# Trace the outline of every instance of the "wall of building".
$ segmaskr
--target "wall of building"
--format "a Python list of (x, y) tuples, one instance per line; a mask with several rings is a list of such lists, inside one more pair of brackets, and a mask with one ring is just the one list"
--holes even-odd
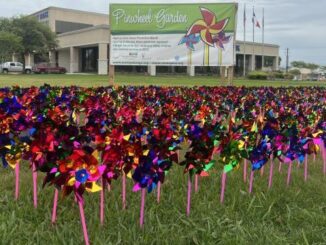
[(58, 60), (59, 66), (64, 67), (66, 68), (69, 73), (70, 71), (70, 49), (62, 49), (58, 51), (59, 55), (58, 53)]
[[(63, 25), (59, 23), (56, 25), (56, 21), (67, 22), (70, 26), (70, 30), (75, 29), (75, 30), (79, 27), (85, 27), (101, 25), (108, 25), (109, 20), (108, 15), (97, 13), (82, 11), (62, 8), (52, 7), (47, 8), (32, 14), (34, 16), (41, 22), (48, 24), (53, 32), (57, 32), (57, 31), (61, 32), (65, 29), (59, 26)], [(60, 30), (56, 30), (56, 27), (60, 27)]]
[(78, 23), (83, 23), (94, 26), (108, 24), (109, 20), (108, 15), (93, 13), (80, 11), (76, 11), (67, 9), (55, 8), (49, 8), (49, 23), (52, 30), (56, 31), (55, 28), (55, 21), (58, 20), (67, 22)]
[(109, 27), (107, 26), (99, 26), (95, 28), (88, 28), (83, 30), (66, 33), (58, 35), (59, 47), (62, 48), (81, 46), (85, 46), (92, 45), (100, 43), (109, 43)]
[(265, 56), (278, 56), (279, 54), (279, 46), (275, 45), (272, 45), (268, 44), (262, 45), (262, 43), (258, 43), (246, 42), (245, 46), (243, 41), (238, 41), (237, 40), (236, 45), (238, 45), (237, 53), (239, 53), (243, 54), (244, 52), (248, 55), (252, 55), (253, 54), (257, 55), (261, 55), (264, 53)]

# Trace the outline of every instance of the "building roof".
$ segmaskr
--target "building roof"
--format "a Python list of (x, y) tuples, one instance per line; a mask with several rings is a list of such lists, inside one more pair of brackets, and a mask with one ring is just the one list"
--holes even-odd
[(39, 13), (43, 12), (47, 10), (51, 10), (51, 9), (63, 11), (72, 12), (82, 13), (95, 15), (104, 16), (108, 16), (106, 17), (110, 16), (108, 14), (104, 14), (95, 12), (86, 11), (73, 9), (57, 7), (53, 6), (50, 6), (48, 7), (33, 13), (30, 15), (35, 15)]
[[(253, 44), (257, 46), (263, 46), (263, 44), (262, 43), (254, 42), (246, 41), (246, 42), (238, 40), (237, 41), (236, 40), (237, 44), (244, 44), (244, 43), (248, 45), (252, 45)], [(264, 42), (264, 46), (268, 47), (279, 48), (280, 46), (275, 44), (265, 43)]]

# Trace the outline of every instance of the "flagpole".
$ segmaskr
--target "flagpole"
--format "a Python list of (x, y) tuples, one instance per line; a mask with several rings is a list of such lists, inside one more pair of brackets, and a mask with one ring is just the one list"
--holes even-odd
[(244, 59), (243, 63), (244, 61), (243, 70), (243, 75), (245, 78), (246, 74), (246, 5), (245, 3), (244, 10), (244, 56), (243, 61)]
[(264, 56), (264, 44), (265, 46), (264, 39), (265, 24), (264, 13), (264, 9), (263, 7), (263, 12), (262, 27), (262, 70), (264, 70), (264, 59), (265, 61)]
[(255, 43), (254, 45), (255, 39), (255, 18), (254, 5), (253, 8), (253, 16), (252, 20), (253, 28), (253, 41), (252, 46), (253, 50), (252, 61), (252, 71), (255, 71)]

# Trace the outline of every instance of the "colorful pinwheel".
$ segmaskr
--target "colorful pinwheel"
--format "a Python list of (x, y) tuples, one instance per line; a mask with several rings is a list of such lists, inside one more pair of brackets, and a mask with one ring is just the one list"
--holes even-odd
[(190, 34), (188, 37), (187, 35), (182, 38), (178, 45), (186, 44), (187, 48), (193, 51), (195, 50), (195, 49), (194, 45), (198, 43), (200, 40), (200, 36), (194, 34)]
[(226, 36), (224, 31), (221, 32), (215, 36), (213, 37), (213, 41), (217, 47), (224, 50), (224, 45), (230, 42), (231, 38), (231, 36)]
[(204, 43), (208, 45), (213, 47), (214, 45), (213, 37), (222, 31), (223, 31), (227, 24), (229, 20), (228, 18), (218, 21), (214, 13), (211, 11), (205, 8), (200, 8), (201, 13), (203, 17), (204, 18), (196, 21), (195, 21), (188, 31), (187, 36), (194, 34), (200, 33), (201, 38)]

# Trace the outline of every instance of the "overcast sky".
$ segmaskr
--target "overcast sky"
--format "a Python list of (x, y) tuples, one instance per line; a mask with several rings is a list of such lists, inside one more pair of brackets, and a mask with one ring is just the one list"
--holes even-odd
[[(252, 40), (252, 28), (251, 24), (252, 10), (253, 5), (255, 5), (257, 19), (262, 19), (262, 8), (265, 7), (265, 42), (280, 45), (280, 54), (283, 60), (282, 65), (284, 66), (286, 48), (290, 48), (290, 60), (301, 60), (326, 65), (326, 0), (239, 0), (238, 27), (237, 40), (243, 40), (243, 11), (245, 2), (247, 7), (247, 41)], [(6, 0), (0, 0), (0, 17), (9, 17), (22, 14), (29, 14), (50, 6), (62, 7), (104, 13), (108, 13), (108, 7), (109, 3), (142, 2), (165, 2), (169, 3), (174, 2), (233, 2), (229, 0), (217, 0), (213, 1), (197, 0), (172, 0), (161, 1), (153, 0), (56, 0), (14, 0), (10, 1)], [(256, 29), (256, 41), (261, 42), (262, 38), (261, 30)]]

